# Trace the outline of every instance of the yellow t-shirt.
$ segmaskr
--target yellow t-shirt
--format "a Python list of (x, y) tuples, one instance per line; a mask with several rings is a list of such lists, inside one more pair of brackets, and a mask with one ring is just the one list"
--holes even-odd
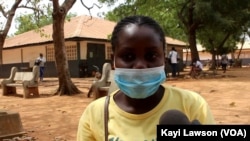
[[(162, 114), (168, 110), (173, 109), (179, 110), (185, 113), (190, 120), (191, 121), (195, 119), (199, 120), (201, 124), (215, 124), (215, 122), (208, 105), (206, 101), (198, 94), (191, 91), (169, 86), (161, 85), (165, 87), (165, 92), (163, 97), (159, 104), (155, 108), (148, 112), (143, 114), (131, 114), (124, 111), (117, 106), (113, 99), (113, 97), (116, 92), (112, 93), (110, 97), (109, 112), (109, 120), (108, 127), (109, 137), (109, 141), (156, 141), (156, 133), (157, 125)], [(80, 119), (78, 129), (77, 137), (77, 141), (104, 141), (104, 109), (105, 97), (96, 100), (89, 104), (86, 108)]]

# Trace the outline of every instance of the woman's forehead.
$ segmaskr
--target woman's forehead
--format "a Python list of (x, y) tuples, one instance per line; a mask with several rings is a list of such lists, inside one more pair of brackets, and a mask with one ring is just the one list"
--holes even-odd
[(136, 39), (140, 40), (142, 39), (151, 40), (158, 40), (156, 41), (160, 42), (160, 35), (156, 33), (154, 29), (149, 27), (150, 26), (141, 26), (134, 24), (129, 24), (123, 28), (119, 34), (119, 39), (120, 43), (124, 41), (124, 40), (128, 41), (126, 40), (138, 40)]
[(137, 31), (138, 33), (139, 27), (140, 26), (133, 24), (129, 24), (125, 26), (123, 30), (123, 32), (127, 34), (128, 35), (132, 35), (136, 33)]

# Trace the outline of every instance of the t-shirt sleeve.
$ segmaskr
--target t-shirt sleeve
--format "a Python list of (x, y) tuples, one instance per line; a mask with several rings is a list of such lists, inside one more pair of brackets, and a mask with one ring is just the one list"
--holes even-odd
[(191, 110), (190, 108), (191, 112), (190, 112), (191, 114), (191, 120), (195, 120), (195, 119), (199, 120), (201, 124), (214, 124), (216, 123), (213, 116), (209, 106), (205, 99), (198, 94), (197, 94), (193, 92), (193, 96), (194, 95), (196, 96), (194, 97), (196, 102), (194, 102), (191, 106)]
[(77, 137), (77, 141), (93, 141), (102, 140), (103, 137), (104, 139), (104, 103), (105, 97), (104, 97), (96, 100), (89, 104), (85, 109), (85, 110), (80, 118), (78, 126)]
[(77, 137), (77, 141), (94, 141), (94, 138), (91, 131), (90, 126), (90, 116), (91, 112), (90, 107), (87, 107), (80, 118), (78, 126)]
[(166, 103), (167, 103), (165, 109), (177, 109), (181, 111), (188, 117), (190, 121), (197, 120), (202, 124), (215, 124), (215, 121), (209, 106), (206, 100), (199, 94), (193, 91), (176, 87), (169, 86), (165, 85), (162, 85), (166, 87), (166, 91), (165, 93), (167, 98)]

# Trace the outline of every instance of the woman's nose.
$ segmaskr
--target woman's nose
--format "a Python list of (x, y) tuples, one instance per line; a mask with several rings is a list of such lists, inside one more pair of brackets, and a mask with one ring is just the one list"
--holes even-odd
[(147, 68), (147, 62), (145, 60), (141, 59), (137, 59), (134, 63), (133, 65), (133, 69), (142, 69)]

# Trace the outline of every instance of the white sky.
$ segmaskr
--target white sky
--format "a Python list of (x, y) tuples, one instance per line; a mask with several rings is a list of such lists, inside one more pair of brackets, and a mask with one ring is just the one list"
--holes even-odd
[[(70, 10), (69, 12), (76, 13), (79, 15), (84, 15), (82, 14), (89, 15), (89, 11), (85, 8), (83, 6), (80, 1), (81, 0), (77, 0), (76, 2)], [(102, 5), (102, 8), (100, 8), (100, 9), (96, 6), (95, 5), (93, 9), (91, 9), (91, 15), (94, 16), (98, 16), (98, 14), (99, 14), (106, 11), (106, 12), (111, 10), (113, 9), (106, 7), (108, 6)], [(86, 5), (91, 7), (93, 4), (94, 3), (95, 3), (99, 5), (101, 6), (101, 4), (98, 4), (98, 2), (97, 0), (85, 0), (84, 3)]]
[[(76, 2), (70, 10), (69, 12), (74, 13), (76, 13), (78, 15), (89, 15), (89, 12), (81, 3), (80, 0), (76, 0)], [(91, 15), (95, 17), (98, 17), (99, 14), (100, 16), (102, 12), (106, 12), (111, 10), (113, 9), (104, 5), (101, 6), (103, 7), (99, 9), (98, 7), (94, 6), (94, 8), (90, 10), (91, 11)], [(94, 3), (98, 4), (99, 6), (98, 0), (84, 0), (84, 4), (91, 7), (93, 4)], [(10, 35), (14, 33), (16, 31), (15, 26), (16, 26), (15, 22), (15, 18), (14, 18), (10, 29), (8, 35)], [(22, 9), (17, 9), (16, 14), (17, 15), (23, 14), (27, 14), (28, 12), (28, 10)], [(11, 6), (14, 2), (14, 0), (0, 0), (0, 3), (6, 3), (6, 2)], [(1, 14), (0, 18), (1, 22), (5, 20)]]

